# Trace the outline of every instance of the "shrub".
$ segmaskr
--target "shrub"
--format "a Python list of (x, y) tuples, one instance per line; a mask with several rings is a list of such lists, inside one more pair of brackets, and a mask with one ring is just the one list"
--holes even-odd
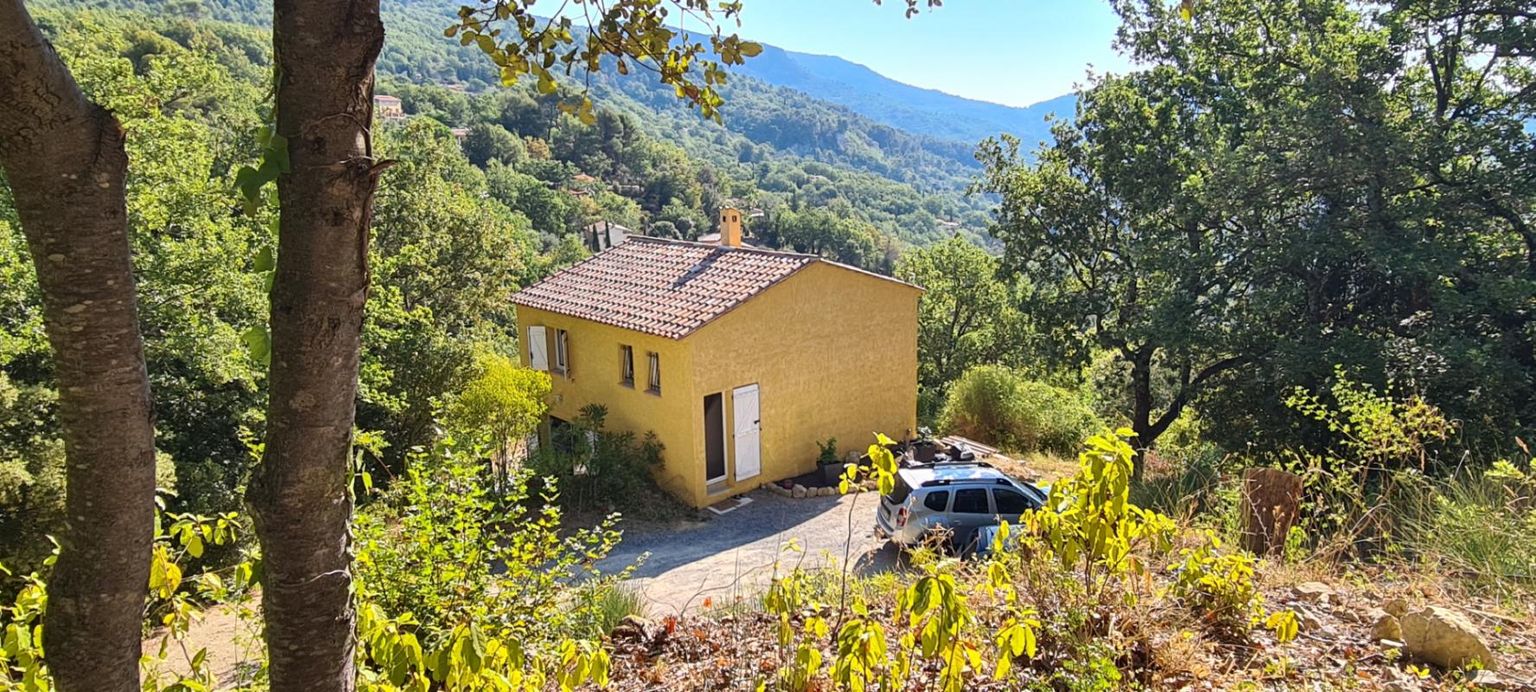
[(1103, 426), (1089, 407), (1073, 392), (1036, 381), (1026, 379), (1013, 370), (998, 365), (985, 365), (971, 369), (953, 385), (940, 416), (941, 429), (1018, 451), (1045, 451), (1063, 455), (1071, 454), (1087, 437)]
[(523, 367), (507, 356), (492, 352), (478, 352), (475, 357), (475, 375), (450, 402), (446, 410), (445, 422), (457, 437), (480, 441), (497, 448), (530, 435), (536, 430), (547, 408), (544, 402), (552, 388), (549, 374)]
[(639, 436), (632, 432), (614, 432), (606, 429), (606, 408), (596, 404), (585, 406), (572, 425), (556, 431), (551, 446), (539, 450), (528, 459), (527, 466), (539, 479), (552, 479), (561, 490), (560, 501), (565, 508), (577, 511), (598, 509), (650, 516), (664, 515), (668, 509), (677, 507), (655, 484), (651, 472), (662, 463), (663, 446), (652, 432)]
[(527, 473), (516, 475), (500, 497), (491, 494), (487, 468), (478, 448), (460, 449), (452, 439), (442, 439), (430, 452), (413, 458), (403, 482), (397, 482), (356, 520), (357, 564), (360, 597), (392, 613), (410, 612), (423, 629), (439, 635), (468, 622), (492, 621), (514, 636), (536, 643), (561, 633), (563, 623), (590, 604), (561, 602), (568, 583), (577, 583), (592, 563), (606, 555), (619, 540), (613, 517), (593, 527), (562, 536), (554, 484), (545, 484), (543, 497), (529, 498)]
[(613, 615), (610, 599), (594, 597), (628, 574), (628, 570), (604, 577), (593, 568), (618, 543), (617, 517), (609, 517), (595, 526), (571, 531), (562, 529), (554, 484), (546, 484), (541, 498), (529, 498), (527, 472), (514, 474), (501, 495), (493, 495), (484, 449), (473, 445), (461, 448), (449, 437), (409, 462), (407, 475), (358, 517), (355, 530), (361, 689), (493, 689), (544, 688), (552, 682), (567, 690), (589, 679), (600, 686), (606, 683), (608, 656), (591, 638)]
[(1536, 458), (1522, 468), (1502, 459), (1481, 475), (1461, 477), (1437, 483), (1427, 481), (1415, 490), (1411, 501), (1397, 503), (1392, 512), (1402, 520), (1404, 543), (1413, 546), (1422, 559), (1442, 570), (1462, 576), (1475, 585), (1492, 588), (1497, 591), (1530, 590), (1529, 575), (1536, 573)]
[(1326, 393), (1313, 393), (1297, 387), (1286, 400), (1287, 406), (1326, 428), (1329, 443), (1318, 450), (1291, 450), (1288, 461), (1302, 473), (1308, 498), (1313, 498), (1313, 511), (1304, 519), (1305, 529), (1329, 546), (1319, 546), (1324, 556), (1350, 552), (1372, 553), (1393, 547), (1391, 541), (1404, 505), (1412, 504), (1422, 494), (1419, 481), (1438, 466), (1433, 452), (1448, 439), (1456, 426), (1438, 409), (1418, 396), (1398, 397), (1356, 380), (1341, 368), (1335, 368), (1335, 381)]

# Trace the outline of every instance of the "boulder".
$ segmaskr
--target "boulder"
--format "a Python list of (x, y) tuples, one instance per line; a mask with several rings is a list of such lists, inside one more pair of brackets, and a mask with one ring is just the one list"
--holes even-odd
[(1383, 609), (1389, 614), (1400, 619), (1408, 613), (1408, 605), (1406, 600), (1400, 597), (1388, 600), (1383, 605)]
[(805, 498), (807, 495), (808, 489), (804, 486), (800, 484), (795, 484), (792, 489), (792, 497), (797, 498)]
[(838, 489), (834, 487), (824, 487), (819, 490), (819, 495), (828, 497), (838, 495)]
[(1399, 619), (1405, 650), (1414, 657), (1447, 669), (1461, 668), (1478, 661), (1483, 669), (1492, 670), (1497, 668), (1497, 660), (1476, 626), (1459, 612), (1438, 606), (1430, 606), (1420, 610), (1408, 613)]

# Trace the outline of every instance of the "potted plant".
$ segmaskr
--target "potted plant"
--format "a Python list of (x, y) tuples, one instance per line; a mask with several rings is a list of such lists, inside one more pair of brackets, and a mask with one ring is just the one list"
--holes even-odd
[(839, 458), (836, 437), (829, 438), (824, 442), (818, 441), (819, 454), (817, 461), (823, 482), (829, 486), (837, 486), (842, 475), (844, 468)]

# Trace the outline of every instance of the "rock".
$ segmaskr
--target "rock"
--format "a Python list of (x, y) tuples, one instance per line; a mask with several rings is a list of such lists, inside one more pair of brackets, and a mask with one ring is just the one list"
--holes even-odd
[(1295, 585), (1292, 590), (1293, 597), (1299, 601), (1309, 603), (1327, 603), (1335, 595), (1335, 591), (1329, 586), (1321, 582), (1311, 581)]
[(1466, 617), (1457, 611), (1437, 606), (1430, 606), (1421, 610), (1408, 613), (1399, 619), (1406, 651), (1414, 657), (1447, 669), (1463, 668), (1475, 661), (1484, 669), (1492, 670), (1497, 668), (1497, 660), (1478, 630)]
[(1399, 642), (1403, 639), (1401, 626), (1397, 617), (1380, 608), (1372, 608), (1367, 613), (1367, 621), (1371, 623), (1371, 636), (1374, 641), (1389, 640)]
[(792, 491), (792, 497), (799, 499), (807, 496), (808, 489), (804, 486), (799, 484), (794, 484)]
[(1393, 598), (1384, 603), (1383, 608), (1387, 613), (1395, 617), (1400, 618), (1404, 617), (1408, 611), (1408, 605), (1405, 599), (1401, 598)]
[(820, 496), (834, 496), (838, 494), (838, 489), (834, 487), (825, 487), (820, 489)]
[(1308, 632), (1315, 632), (1320, 631), (1323, 627), (1323, 623), (1316, 613), (1306, 608), (1298, 607), (1294, 610), (1302, 630)]

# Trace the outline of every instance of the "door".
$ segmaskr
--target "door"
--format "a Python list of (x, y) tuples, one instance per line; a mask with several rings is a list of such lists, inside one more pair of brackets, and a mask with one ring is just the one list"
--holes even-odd
[(994, 523), (993, 512), (989, 504), (988, 490), (984, 488), (962, 488), (956, 490), (949, 516), (949, 525), (953, 533), (952, 539), (956, 548), (965, 551), (974, 548), (975, 537), (978, 528)]
[(722, 393), (715, 393), (703, 398), (703, 417), (705, 429), (706, 483), (713, 483), (724, 480), (726, 476), (725, 435), (725, 422)]
[(740, 481), (760, 474), (760, 422), (759, 389), (756, 384), (734, 389), (733, 394), (735, 480)]

